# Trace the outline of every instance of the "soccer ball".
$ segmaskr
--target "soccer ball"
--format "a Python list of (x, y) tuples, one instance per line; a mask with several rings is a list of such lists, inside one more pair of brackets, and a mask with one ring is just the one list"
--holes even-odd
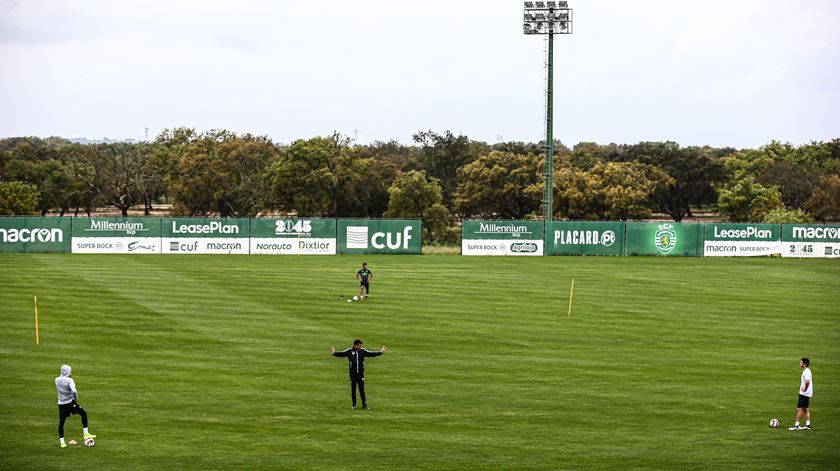
[(347, 302), (350, 303), (352, 302), (352, 299), (347, 299)]
[(779, 426), (779, 420), (774, 418), (770, 420), (770, 426), (773, 428), (775, 428)]
[(353, 296), (353, 301), (358, 301), (359, 297), (358, 299), (358, 296)]
[(92, 438), (87, 438), (86, 440), (85, 438), (84, 445), (87, 447), (91, 447), (95, 445), (94, 439)]

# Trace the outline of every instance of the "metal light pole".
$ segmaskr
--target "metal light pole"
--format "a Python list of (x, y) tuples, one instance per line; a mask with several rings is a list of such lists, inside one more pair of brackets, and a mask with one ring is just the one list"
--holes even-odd
[(568, 2), (564, 1), (533, 2), (527, 1), (524, 4), (524, 11), (523, 30), (526, 35), (538, 34), (543, 35), (548, 35), (546, 113), (546, 149), (545, 182), (543, 209), (543, 217), (545, 221), (553, 220), (553, 155), (554, 151), (553, 128), (553, 38), (554, 34), (572, 34), (573, 12), (568, 6)]

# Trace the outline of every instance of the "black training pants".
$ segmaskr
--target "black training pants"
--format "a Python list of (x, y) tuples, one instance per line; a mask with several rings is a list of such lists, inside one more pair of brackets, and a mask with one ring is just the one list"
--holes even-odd
[(361, 399), (362, 405), (365, 406), (366, 402), (364, 388), (364, 376), (363, 372), (358, 373), (354, 372), (350, 372), (351, 388), (351, 392), (352, 404), (355, 408), (357, 402), (356, 397), (356, 388), (358, 385), (359, 392)]
[(83, 427), (88, 428), (88, 421), (86, 411), (74, 401), (66, 404), (59, 404), (58, 406), (60, 418), (58, 428), (59, 437), (64, 438), (64, 425), (66, 418), (73, 414), (80, 415)]

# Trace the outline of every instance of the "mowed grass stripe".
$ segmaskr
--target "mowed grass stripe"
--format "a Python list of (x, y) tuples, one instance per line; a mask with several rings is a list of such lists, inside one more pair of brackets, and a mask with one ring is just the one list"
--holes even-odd
[[(98, 468), (348, 469), (617, 468), (783, 468), (807, 457), (812, 466), (827, 468), (837, 462), (836, 442), (838, 349), (837, 313), (840, 266), (836, 261), (620, 258), (365, 257), (375, 274), (370, 303), (346, 303), (338, 300), (358, 292), (354, 276), (360, 257), (0, 255), (0, 296), (1, 344), (0, 414), (11, 427), (1, 427), (0, 464), (15, 469), (64, 467), (68, 463)], [(93, 450), (57, 449), (53, 378), (63, 362), (71, 363), (99, 442)], [(369, 412), (349, 411), (346, 360), (329, 358), (328, 347), (346, 348), (355, 336), (363, 338), (371, 350), (386, 343), (392, 351), (368, 362)], [(789, 425), (798, 378), (797, 358), (807, 353), (815, 360), (815, 429), (808, 435), (768, 429), (767, 420), (776, 416)], [(35, 348), (31, 322), (31, 293), (43, 300), (45, 343)], [(567, 317), (570, 278), (576, 278), (573, 317)], [(75, 416), (66, 430), (79, 434)]]

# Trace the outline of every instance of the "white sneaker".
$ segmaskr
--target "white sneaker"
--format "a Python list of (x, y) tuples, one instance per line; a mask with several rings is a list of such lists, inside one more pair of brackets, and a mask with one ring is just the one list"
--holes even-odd
[(792, 431), (799, 430), (802, 428), (799, 426), (791, 426), (793, 427), (789, 427), (788, 430)]

